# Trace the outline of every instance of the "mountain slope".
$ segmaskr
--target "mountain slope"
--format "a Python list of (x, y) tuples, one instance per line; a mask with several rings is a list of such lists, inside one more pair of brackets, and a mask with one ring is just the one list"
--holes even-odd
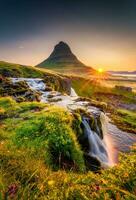
[(58, 72), (69, 74), (73, 74), (73, 73), (77, 75), (84, 74), (90, 74), (95, 71), (93, 68), (87, 66), (78, 60), (78, 59), (72, 52), (69, 46), (65, 43), (61, 41), (55, 46), (53, 51), (49, 57), (45, 60), (37, 65), (36, 67), (45, 68), (54, 70)]

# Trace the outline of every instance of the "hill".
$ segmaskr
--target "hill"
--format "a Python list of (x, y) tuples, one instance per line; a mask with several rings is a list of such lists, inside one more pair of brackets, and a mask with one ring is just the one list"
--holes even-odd
[[(55, 72), (53, 72), (49, 70), (34, 68), (36, 67), (22, 65), (0, 61), (0, 79), (1, 81), (1, 77), (11, 77), (15, 78), (19, 77), (28, 78), (41, 78), (50, 86), (54, 89), (63, 92), (70, 93), (71, 85), (70, 81), (67, 77), (63, 76), (60, 75)], [(1, 84), (0, 86), (0, 94), (1, 92)]]
[(74, 74), (83, 75), (88, 74), (86, 75), (92, 74), (95, 70), (91, 67), (87, 66), (78, 60), (78, 59), (72, 52), (69, 46), (65, 43), (61, 41), (55, 46), (53, 51), (49, 57), (45, 60), (37, 65), (35, 66), (38, 67), (47, 69), (51, 69), (55, 71), (67, 74)]

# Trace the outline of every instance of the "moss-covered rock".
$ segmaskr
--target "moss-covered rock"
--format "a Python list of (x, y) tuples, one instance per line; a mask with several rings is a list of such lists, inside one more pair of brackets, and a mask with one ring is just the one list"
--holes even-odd
[(40, 93), (36, 91), (32, 91), (29, 87), (27, 83), (24, 81), (22, 81), (14, 83), (8, 78), (4, 77), (1, 77), (0, 80), (1, 84), (0, 85), (0, 96), (2, 97), (6, 96), (10, 96), (14, 98), (17, 102), (28, 101), (40, 101)]
[(11, 63), (3, 62), (0, 61), (0, 76), (5, 77), (27, 78), (42, 78), (45, 83), (54, 90), (63, 92), (64, 93), (70, 94), (71, 90), (71, 82), (69, 78), (64, 76), (62, 76), (56, 73), (49, 70), (35, 68), (35, 67), (20, 65)]

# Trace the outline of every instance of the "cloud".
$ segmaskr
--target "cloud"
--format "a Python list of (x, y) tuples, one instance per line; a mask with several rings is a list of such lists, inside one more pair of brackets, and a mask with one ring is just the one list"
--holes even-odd
[(19, 46), (19, 49), (24, 49), (26, 47), (22, 46)]

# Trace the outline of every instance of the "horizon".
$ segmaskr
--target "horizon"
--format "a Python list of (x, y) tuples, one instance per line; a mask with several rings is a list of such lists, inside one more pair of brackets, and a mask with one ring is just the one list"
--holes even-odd
[(70, 47), (72, 51), (77, 57), (82, 62), (86, 65), (97, 69), (101, 68), (106, 71), (135, 71), (136, 67), (136, 41), (135, 37), (136, 33), (136, 1), (123, 0), (113, 1), (103, 0), (103, 3), (99, 0), (93, 1), (88, 0), (84, 2), (80, 0), (70, 1), (56, 0), (47, 1), (39, 0), (20, 1), (14, 0), (11, 2), (10, 0), (1, 1), (0, 16), (1, 31), (0, 34), (0, 60), (25, 65), (29, 65), (34, 66), (47, 58), (51, 53), (55, 45), (60, 41), (66, 42)]

